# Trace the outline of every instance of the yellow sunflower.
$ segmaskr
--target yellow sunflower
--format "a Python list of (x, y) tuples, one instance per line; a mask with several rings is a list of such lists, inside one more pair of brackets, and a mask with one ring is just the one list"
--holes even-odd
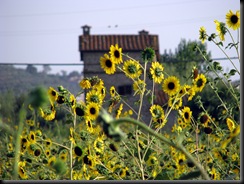
[(189, 107), (185, 106), (180, 112), (181, 115), (184, 120), (185, 123), (190, 123), (192, 114), (192, 112)]
[(234, 30), (238, 30), (236, 29), (240, 28), (240, 11), (238, 11), (240, 10), (236, 11), (235, 15), (230, 9), (229, 11), (226, 15), (226, 23), (228, 27)]
[(193, 84), (195, 87), (195, 91), (197, 92), (201, 92), (203, 89), (207, 81), (207, 80), (204, 74), (200, 74), (194, 79)]
[(94, 142), (94, 144), (93, 144), (96, 151), (100, 153), (102, 153), (104, 150), (104, 142), (102, 138), (100, 137), (98, 137)]
[(114, 97), (116, 92), (115, 88), (116, 87), (112, 86), (110, 88), (110, 93), (111, 97)]
[(108, 54), (104, 54), (104, 56), (102, 57), (100, 57), (100, 63), (102, 68), (104, 69), (105, 73), (111, 75), (109, 74), (114, 74), (116, 70), (116, 68), (115, 64), (112, 60), (112, 58), (110, 58)]
[(119, 48), (118, 44), (114, 45), (116, 46), (112, 45), (111, 44), (110, 49), (109, 53), (112, 60), (115, 64), (119, 64), (123, 62), (122, 57), (122, 48)]
[(144, 92), (146, 85), (146, 83), (142, 80), (138, 79), (140, 80), (135, 81), (133, 84), (133, 89), (135, 92), (135, 94), (142, 94)]
[(126, 76), (134, 79), (139, 78), (142, 73), (142, 70), (138, 61), (133, 60), (129, 60), (125, 62), (123, 66), (123, 71), (125, 72)]
[(178, 78), (174, 76), (172, 76), (168, 77), (168, 78), (164, 80), (163, 84), (162, 88), (163, 87), (164, 92), (168, 94), (169, 96), (173, 96), (173, 95), (177, 94), (180, 89), (180, 83)]
[(217, 31), (221, 41), (224, 41), (225, 39), (225, 35), (227, 31), (225, 25), (225, 23), (217, 21), (217, 20), (214, 21), (216, 25), (216, 31)]
[(86, 107), (86, 117), (89, 117), (89, 119), (94, 120), (98, 117), (99, 113), (100, 106), (96, 103), (92, 102), (90, 102)]
[(236, 128), (235, 123), (232, 119), (228, 118), (226, 119), (226, 123), (228, 127), (228, 129), (231, 131), (229, 132), (234, 132), (232, 131)]
[(102, 104), (102, 100), (103, 98), (100, 92), (96, 90), (92, 90), (88, 92), (86, 96), (86, 99), (88, 103), (93, 102), (98, 104)]
[(170, 96), (168, 102), (168, 106), (175, 110), (179, 109), (182, 105), (182, 98), (181, 98)]
[(52, 103), (56, 101), (58, 97), (58, 93), (53, 87), (49, 87), (48, 94), (49, 94), (49, 98)]
[(200, 34), (199, 38), (203, 44), (207, 38), (206, 30), (205, 27), (201, 26), (203, 27), (200, 27), (199, 34)]
[(162, 107), (159, 105), (154, 105), (156, 104), (152, 105), (150, 108), (150, 111), (152, 115), (153, 118), (159, 118), (163, 116), (164, 115), (164, 111)]
[(81, 80), (80, 83), (79, 83), (81, 88), (83, 89), (87, 89), (91, 88), (91, 84), (88, 78), (85, 78)]
[(164, 67), (159, 62), (155, 61), (153, 62), (152, 63), (152, 67), (151, 65), (150, 72), (151, 73), (153, 80), (154, 78), (155, 83), (161, 83), (164, 78), (164, 74), (163, 73)]
[(92, 121), (89, 119), (88, 119), (84, 122), (86, 122), (86, 128), (89, 133), (93, 133), (94, 129), (93, 128)]

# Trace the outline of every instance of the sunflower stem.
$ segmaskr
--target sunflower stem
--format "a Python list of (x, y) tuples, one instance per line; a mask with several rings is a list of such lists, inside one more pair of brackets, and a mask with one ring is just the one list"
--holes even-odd
[(192, 161), (197, 168), (198, 168), (201, 173), (203, 178), (207, 180), (210, 180), (208, 173), (207, 173), (199, 162), (195, 160), (193, 156), (188, 152), (182, 144), (176, 144), (172, 142), (160, 134), (157, 133), (150, 128), (148, 126), (141, 122), (137, 120), (125, 117), (125, 118), (116, 119), (111, 122), (109, 122), (115, 126), (115, 127), (121, 125), (119, 124), (127, 123), (131, 123), (143, 129), (149, 133), (150, 134), (156, 137), (163, 142), (169, 145), (174, 147), (185, 154), (188, 159)]

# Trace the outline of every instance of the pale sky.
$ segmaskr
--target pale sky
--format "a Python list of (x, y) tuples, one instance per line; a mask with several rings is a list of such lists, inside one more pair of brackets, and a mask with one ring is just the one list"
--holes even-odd
[[(240, 0), (139, 0), (125, 0), (121, 1), (109, 0), (0, 0), (0, 63), (80, 63), (80, 58), (78, 44), (78, 38), (82, 33), (81, 26), (86, 24), (91, 26), (91, 34), (135, 34), (144, 29), (151, 34), (159, 34), (160, 54), (170, 49), (174, 52), (182, 38), (193, 41), (199, 41), (199, 27), (204, 26), (209, 34), (216, 32), (215, 27), (214, 20), (225, 22), (225, 15), (230, 9), (234, 12), (240, 9)], [(207, 48), (212, 54), (212, 58), (222, 58), (226, 56), (211, 42), (207, 42)], [(67, 69), (68, 72), (74, 70), (81, 72), (82, 68), (79, 66), (71, 67), (66, 66), (51, 68), (54, 72)], [(236, 57), (237, 55), (234, 49), (227, 50), (230, 57)], [(228, 60), (221, 61), (226, 69), (232, 67)], [(233, 37), (236, 41), (238, 35), (236, 31), (232, 31)], [(233, 60), (237, 67), (240, 68), (239, 60)], [(231, 40), (226, 36), (226, 46)], [(235, 79), (240, 78), (235, 75)]]

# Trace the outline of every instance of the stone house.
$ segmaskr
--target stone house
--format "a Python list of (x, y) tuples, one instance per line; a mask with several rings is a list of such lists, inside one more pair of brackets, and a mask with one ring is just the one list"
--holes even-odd
[[(159, 50), (159, 42), (158, 35), (150, 35), (148, 31), (142, 30), (137, 34), (133, 34), (99, 35), (94, 35), (90, 34), (91, 27), (87, 25), (82, 26), (83, 31), (83, 35), (79, 35), (79, 44), (80, 58), (84, 63), (84, 77), (88, 77), (97, 76), (104, 81), (107, 92), (108, 99), (110, 95), (108, 95), (110, 87), (113, 85), (117, 91), (126, 102), (138, 112), (139, 107), (135, 104), (139, 99), (139, 95), (134, 96), (133, 87), (132, 88), (133, 83), (132, 79), (127, 78), (124, 73), (117, 70), (115, 74), (111, 75), (107, 75), (101, 67), (100, 64), (100, 57), (109, 52), (110, 46), (113, 45), (118, 44), (118, 46), (122, 48), (122, 52), (137, 60), (141, 61), (141, 54), (143, 50), (147, 47), (152, 47), (155, 51), (156, 55), (156, 59), (158, 62), (160, 57)], [(142, 109), (141, 117), (144, 122), (148, 124), (150, 121), (150, 111), (149, 113), (150, 104), (148, 100), (148, 96), (145, 96)], [(146, 84), (147, 82), (147, 89), (152, 89), (152, 81), (147, 77)], [(124, 104), (124, 108), (123, 109), (127, 110), (130, 108)], [(129, 59), (123, 56), (123, 61), (128, 60)], [(147, 65), (147, 69), (149, 69), (151, 65)]]

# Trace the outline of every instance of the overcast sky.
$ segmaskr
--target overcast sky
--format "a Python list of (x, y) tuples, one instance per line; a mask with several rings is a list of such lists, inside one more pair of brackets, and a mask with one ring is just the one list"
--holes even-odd
[[(124, 0), (120, 1), (110, 0), (0, 0), (0, 63), (80, 63), (80, 58), (78, 44), (78, 38), (82, 33), (81, 26), (86, 24), (91, 26), (91, 34), (138, 34), (138, 31), (145, 29), (151, 34), (155, 34), (159, 35), (160, 53), (170, 49), (174, 52), (182, 38), (194, 41), (199, 39), (199, 27), (204, 26), (209, 34), (215, 32), (215, 28), (214, 19), (225, 22), (225, 15), (230, 9), (234, 12), (240, 9), (240, 0), (139, 0)], [(211, 51), (213, 58), (223, 58), (224, 56), (220, 50), (210, 42), (207, 42), (208, 51)], [(229, 57), (237, 57), (235, 50), (228, 50)], [(67, 69), (81, 71), (79, 67), (64, 67)], [(231, 67), (226, 60), (222, 62), (227, 69)], [(233, 60), (237, 67), (240, 68), (238, 60)], [(237, 37), (237, 32), (232, 32), (235, 40)], [(231, 39), (226, 38), (226, 45)], [(61, 68), (55, 67), (55, 72)]]

